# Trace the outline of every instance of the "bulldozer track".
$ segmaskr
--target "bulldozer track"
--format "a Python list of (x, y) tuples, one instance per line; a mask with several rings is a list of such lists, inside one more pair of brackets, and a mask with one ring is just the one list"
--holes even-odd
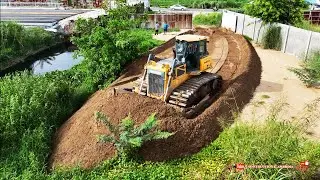
[[(213, 81), (218, 80), (219, 82), (219, 76), (215, 74), (211, 73), (203, 73), (202, 75), (196, 76), (188, 80), (175, 89), (174, 90), (169, 97), (168, 103), (179, 106), (183, 108), (188, 107), (194, 105), (193, 103), (198, 100), (199, 101), (202, 99), (198, 92), (205, 86), (212, 85)], [(212, 89), (217, 89), (220, 87), (212, 87)], [(209, 94), (211, 89), (210, 89), (209, 87), (209, 93), (208, 91)]]

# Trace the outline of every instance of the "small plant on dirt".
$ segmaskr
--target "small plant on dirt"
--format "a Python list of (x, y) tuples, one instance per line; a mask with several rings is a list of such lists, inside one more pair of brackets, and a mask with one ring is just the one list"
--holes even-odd
[(154, 114), (148, 117), (146, 121), (139, 126), (136, 126), (130, 116), (122, 120), (119, 125), (112, 124), (109, 119), (101, 112), (96, 112), (96, 118), (98, 122), (103, 122), (109, 130), (111, 134), (109, 135), (99, 135), (99, 142), (107, 143), (113, 143), (118, 151), (118, 155), (125, 160), (134, 158), (136, 156), (137, 152), (144, 142), (153, 140), (162, 139), (166, 139), (175, 133), (163, 132), (157, 128), (158, 122)]
[(267, 30), (264, 35), (262, 41), (263, 48), (267, 49), (271, 49), (280, 50), (281, 48), (282, 42), (281, 31), (281, 27), (275, 26), (276, 25), (271, 25), (271, 26), (267, 28)]
[(290, 71), (297, 75), (300, 80), (308, 87), (319, 84), (320, 82), (320, 51), (313, 54), (312, 57), (302, 63), (301, 68), (289, 68)]

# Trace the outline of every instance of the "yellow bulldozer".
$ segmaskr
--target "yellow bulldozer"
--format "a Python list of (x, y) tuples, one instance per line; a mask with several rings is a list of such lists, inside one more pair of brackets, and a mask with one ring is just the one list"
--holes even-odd
[(147, 62), (145, 66), (143, 76), (137, 80), (133, 88), (133, 91), (139, 94), (153, 98), (159, 99), (170, 104), (183, 108), (183, 110), (187, 116), (191, 117), (200, 109), (208, 105), (209, 101), (218, 94), (222, 84), (222, 77), (216, 74), (208, 72), (212, 67), (213, 61), (207, 50), (207, 45), (208, 39), (206, 36), (194, 35), (180, 35), (176, 37), (175, 49), (174, 47), (173, 50), (174, 57), (170, 59), (164, 59), (157, 62), (153, 61), (154, 55), (150, 54)]

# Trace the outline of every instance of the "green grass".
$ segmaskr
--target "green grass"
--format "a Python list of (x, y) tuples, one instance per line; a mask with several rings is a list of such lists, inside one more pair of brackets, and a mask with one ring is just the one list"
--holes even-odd
[(303, 29), (312, 31), (316, 32), (320, 32), (320, 26), (315, 24), (313, 24), (306, 20), (303, 20), (302, 22), (295, 25), (297, 27)]
[(210, 13), (208, 14), (200, 14), (195, 16), (193, 22), (196, 25), (207, 25), (212, 26), (219, 27), (221, 26), (222, 18), (222, 13)]
[(24, 28), (23, 26), (13, 22), (0, 22), (0, 63), (22, 56), (24, 56), (33, 51), (35, 51), (41, 48), (51, 46), (60, 40), (53, 34), (44, 30), (44, 29), (36, 27), (32, 28)]
[[(263, 123), (259, 122), (247, 122), (238, 120), (231, 126), (225, 128), (218, 138), (200, 152), (189, 157), (165, 162), (159, 162), (155, 163), (149, 162), (140, 163), (134, 162), (123, 162), (118, 159), (114, 159), (106, 161), (94, 169), (89, 170), (85, 170), (78, 168), (67, 170), (60, 169), (47, 176), (48, 179), (68, 179), (72, 178), (81, 179), (177, 179), (291, 179), (295, 177), (297, 179), (310, 179), (320, 166), (320, 143), (314, 142), (304, 138), (304, 131), (306, 119), (302, 117), (291, 121), (283, 121), (277, 117), (279, 107), (275, 107), (269, 114), (268, 118)], [(227, 169), (233, 165), (240, 162), (249, 165), (291, 165), (295, 166), (304, 160), (309, 160), (311, 164), (310, 169), (305, 172), (301, 172), (295, 169), (247, 169), (241, 172), (236, 172), (235, 169)], [(313, 114), (316, 112), (306, 109), (306, 112)], [(315, 111), (319, 106), (310, 105)]]
[(151, 6), (168, 7), (175, 4), (180, 4), (189, 8), (212, 8), (216, 6), (217, 7), (222, 9), (225, 8), (241, 8), (244, 4), (248, 2), (248, 0), (204, 0), (206, 1), (200, 0), (181, 0), (177, 1), (171, 0), (151, 0)]

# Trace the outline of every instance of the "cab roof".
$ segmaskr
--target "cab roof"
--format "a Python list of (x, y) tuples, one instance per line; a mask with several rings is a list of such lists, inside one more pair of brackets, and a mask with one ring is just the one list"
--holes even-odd
[(187, 34), (189, 35), (182, 35), (176, 36), (176, 40), (191, 42), (199, 41), (204, 40), (208, 40), (208, 37), (207, 36), (193, 35)]

